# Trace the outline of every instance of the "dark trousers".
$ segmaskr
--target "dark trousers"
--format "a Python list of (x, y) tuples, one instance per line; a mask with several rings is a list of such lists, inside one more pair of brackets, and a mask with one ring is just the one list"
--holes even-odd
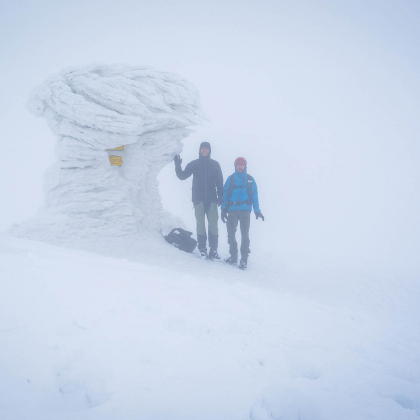
[(250, 251), (249, 247), (250, 243), (249, 237), (250, 221), (250, 217), (251, 213), (245, 209), (240, 211), (229, 211), (227, 221), (226, 223), (227, 227), (228, 237), (229, 251), (231, 256), (237, 257), (238, 251), (236, 237), (236, 232), (239, 221), (240, 226), (241, 236), (241, 259), (247, 261)]

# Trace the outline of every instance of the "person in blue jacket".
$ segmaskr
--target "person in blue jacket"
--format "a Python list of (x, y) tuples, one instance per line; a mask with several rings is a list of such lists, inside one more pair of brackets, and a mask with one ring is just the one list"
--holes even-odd
[(253, 207), (257, 221), (260, 217), (264, 222), (264, 217), (261, 212), (259, 206), (257, 185), (253, 177), (247, 174), (247, 161), (242, 157), (238, 157), (234, 162), (235, 171), (232, 175), (228, 177), (224, 185), (223, 194), (223, 200), (221, 208), (221, 219), (227, 226), (229, 250), (230, 256), (225, 261), (230, 264), (236, 264), (238, 257), (238, 250), (236, 238), (236, 231), (239, 222), (241, 233), (241, 258), (239, 268), (246, 269), (248, 258), (250, 251), (249, 247), (250, 243), (249, 237), (250, 219), (251, 212)]

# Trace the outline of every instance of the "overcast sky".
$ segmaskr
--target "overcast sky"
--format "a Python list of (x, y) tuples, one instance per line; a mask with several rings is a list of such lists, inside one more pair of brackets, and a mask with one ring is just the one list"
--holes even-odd
[[(34, 215), (42, 200), (42, 175), (53, 161), (55, 140), (45, 121), (31, 115), (25, 105), (31, 90), (51, 75), (67, 67), (94, 63), (149, 65), (158, 69), (177, 73), (193, 83), (201, 93), (203, 109), (212, 122), (185, 140), (184, 163), (196, 157), (200, 141), (209, 140), (213, 147), (213, 157), (221, 163), (225, 178), (233, 171), (233, 161), (238, 156), (247, 157), (249, 170), (259, 185), (261, 209), (267, 219), (263, 224), (252, 223), (251, 245), (284, 255), (284, 260), (345, 261), (385, 266), (396, 270), (403, 268), (418, 270), (420, 201), (419, 193), (420, 73), (420, 1), (410, 1), (198, 1), (2, 1), (0, 5), (0, 120), (2, 149), (0, 230)], [(160, 175), (164, 207), (183, 217), (194, 230), (194, 218), (190, 201), (190, 181), (177, 181), (171, 164)]]

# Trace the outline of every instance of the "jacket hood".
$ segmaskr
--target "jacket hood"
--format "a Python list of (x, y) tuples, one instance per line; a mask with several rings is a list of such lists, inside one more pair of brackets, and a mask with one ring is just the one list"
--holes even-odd
[(201, 155), (201, 148), (203, 147), (207, 147), (205, 148), (209, 149), (209, 153), (207, 157), (206, 158), (209, 158), (211, 157), (211, 146), (209, 142), (203, 142), (200, 144), (199, 151), (199, 158), (205, 158), (204, 156)]
[(245, 166), (245, 168), (243, 172), (241, 173), (238, 172), (236, 168), (236, 165), (235, 168), (235, 174), (239, 176), (246, 175), (247, 175), (247, 166)]

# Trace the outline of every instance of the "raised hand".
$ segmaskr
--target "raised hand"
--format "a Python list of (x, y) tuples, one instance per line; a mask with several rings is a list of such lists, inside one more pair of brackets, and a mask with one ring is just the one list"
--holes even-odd
[(180, 157), (180, 155), (175, 155), (174, 159), (175, 165), (176, 166), (181, 166), (182, 160)]

